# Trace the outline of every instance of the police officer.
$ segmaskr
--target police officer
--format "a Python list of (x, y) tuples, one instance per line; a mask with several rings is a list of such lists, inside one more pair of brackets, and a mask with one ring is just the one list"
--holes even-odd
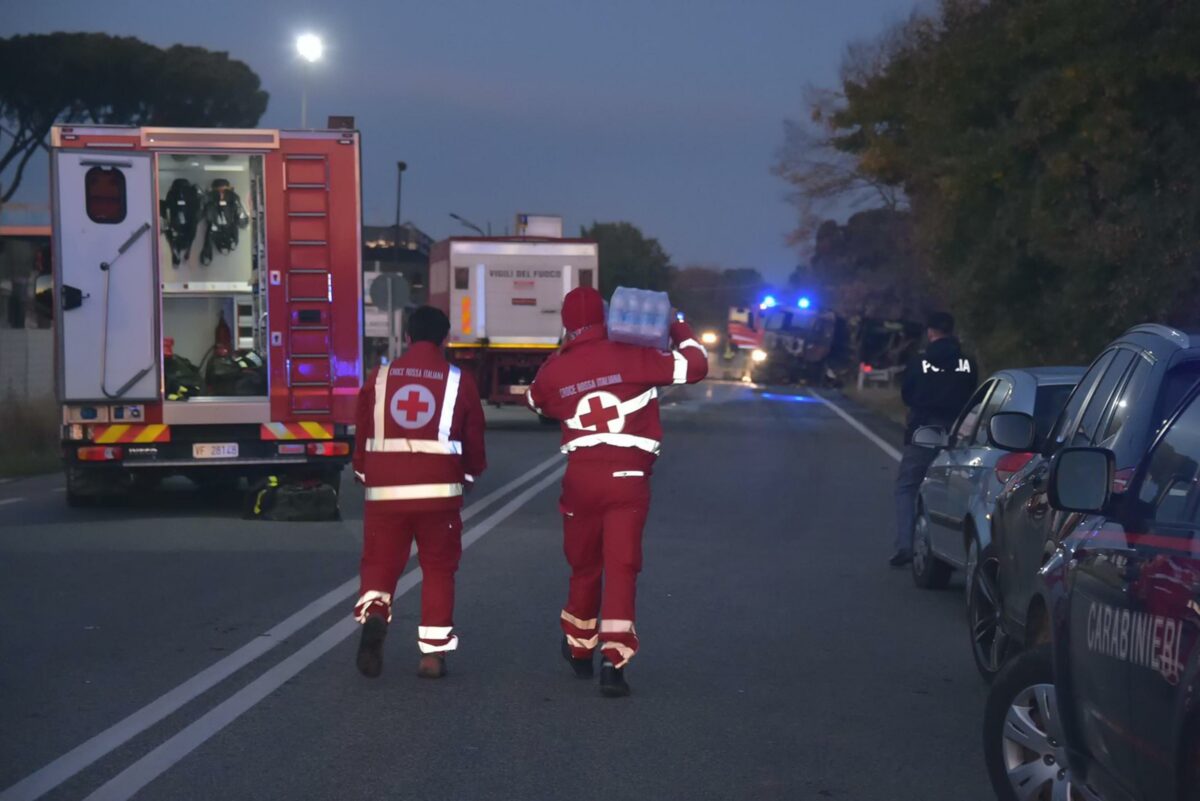
[(895, 484), (895, 496), (897, 527), (895, 543), (896, 552), (889, 562), (895, 568), (911, 563), (918, 492), (926, 471), (938, 453), (935, 449), (912, 445), (912, 434), (919, 426), (938, 425), (948, 430), (974, 391), (977, 381), (976, 365), (973, 359), (963, 354), (958, 339), (953, 336), (954, 320), (949, 313), (937, 312), (930, 315), (927, 322), (927, 347), (910, 361), (905, 370), (902, 387), (902, 398), (908, 410), (904, 449)]
[(409, 318), (407, 339), (410, 346), (397, 361), (374, 369), (358, 397), (356, 443), (353, 465), (358, 480), (365, 485), (364, 542), (360, 571), (360, 592), (353, 613), (362, 626), (356, 666), (367, 677), (377, 677), (382, 671), (382, 647), (391, 618), (393, 593), (415, 539), (423, 575), (418, 645), (422, 654), (417, 674), (428, 679), (446, 675), (445, 654), (457, 648), (458, 639), (453, 630), (454, 579), (461, 555), (462, 495), (485, 468), (484, 419), (478, 391), (471, 376), (448, 364), (441, 349), (450, 328), (446, 314), (431, 307), (420, 307)]
[(562, 652), (578, 678), (591, 678), (594, 669), (593, 654), (598, 647), (602, 653), (600, 688), (605, 696), (618, 697), (630, 694), (623, 669), (639, 648), (635, 619), (636, 580), (642, 564), (642, 536), (650, 501), (649, 480), (662, 438), (657, 386), (696, 383), (708, 374), (707, 354), (686, 323), (677, 320), (670, 328), (672, 351), (663, 351), (610, 341), (607, 337), (604, 303), (596, 289), (581, 287), (571, 291), (564, 299), (561, 318), (566, 332), (562, 346), (541, 368), (527, 394), (528, 405), (539, 414), (562, 422), (562, 450), (569, 455), (560, 504), (564, 529), (564, 550), (571, 569), (568, 598), (560, 616), (563, 633)]

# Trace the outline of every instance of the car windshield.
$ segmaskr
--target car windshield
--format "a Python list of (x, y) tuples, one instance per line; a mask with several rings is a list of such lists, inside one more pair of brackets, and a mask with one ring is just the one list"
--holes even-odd
[(1075, 385), (1071, 384), (1057, 384), (1055, 385), (1042, 385), (1037, 388), (1035, 400), (1034, 415), (1036, 426), (1036, 442), (1042, 442), (1048, 435), (1057, 417), (1070, 395)]
[(1188, 361), (1174, 367), (1167, 375), (1158, 396), (1154, 419), (1154, 431), (1157, 432), (1167, 421), (1187, 392), (1200, 378), (1200, 361)]

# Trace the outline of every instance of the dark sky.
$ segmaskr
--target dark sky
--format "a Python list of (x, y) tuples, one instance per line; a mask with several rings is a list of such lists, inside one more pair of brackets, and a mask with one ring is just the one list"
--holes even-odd
[[(801, 116), (805, 84), (832, 85), (847, 42), (874, 36), (912, 11), (913, 0), (560, 0), (505, 2), (493, 0), (283, 2), (202, 0), (184, 3), (123, 0), (0, 0), (0, 34), (69, 30), (134, 35), (161, 46), (181, 42), (229, 52), (258, 72), (272, 98), (262, 126), (298, 126), (303, 67), (294, 54), (294, 36), (308, 30), (324, 37), (328, 54), (310, 76), (310, 123), (332, 114), (354, 114), (364, 137), (365, 216), (368, 222), (390, 223), (394, 216), (396, 160), (407, 160), (402, 214), (436, 238), (463, 230), (447, 216), (452, 211), (502, 234), (518, 211), (562, 214), (570, 232), (594, 221), (629, 220), (660, 240), (678, 265), (756, 266), (775, 279), (787, 275), (797, 258), (783, 241), (795, 215), (783, 198), (786, 187), (768, 172), (787, 117)], [(24, 199), (44, 198), (45, 188), (31, 186)]]

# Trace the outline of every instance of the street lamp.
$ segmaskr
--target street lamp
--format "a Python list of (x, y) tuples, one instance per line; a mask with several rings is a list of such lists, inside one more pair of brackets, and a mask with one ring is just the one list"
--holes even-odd
[(395, 242), (398, 252), (399, 246), (399, 239), (401, 223), (402, 176), (407, 167), (406, 161), (397, 161), (397, 193), (395, 219)]
[[(300, 57), (309, 64), (314, 64), (322, 59), (324, 51), (323, 41), (316, 35), (309, 32), (296, 37), (296, 48)], [(306, 70), (302, 85), (301, 122), (301, 128), (307, 128), (307, 96), (308, 74)]]
[(481, 236), (487, 237), (487, 235), (480, 227), (469, 221), (457, 214), (452, 212), (448, 215), (466, 227), (475, 231)]

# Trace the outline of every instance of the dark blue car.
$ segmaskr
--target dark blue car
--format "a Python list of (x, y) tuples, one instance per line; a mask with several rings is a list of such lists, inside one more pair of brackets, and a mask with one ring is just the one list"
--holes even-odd
[(1113, 451), (1099, 447), (1065, 447), (1050, 460), (1047, 488), (1050, 509), (1068, 516), (1066, 532), (1049, 561), (1040, 569), (1037, 590), (1049, 614), (1050, 640), (1020, 653), (997, 677), (988, 698), (984, 734), (985, 754), (993, 786), (1000, 799), (1089, 799), (1155, 801), (1200, 801), (1200, 386), (1192, 389), (1137, 462), (1125, 492), (1113, 493), (1118, 464)]

